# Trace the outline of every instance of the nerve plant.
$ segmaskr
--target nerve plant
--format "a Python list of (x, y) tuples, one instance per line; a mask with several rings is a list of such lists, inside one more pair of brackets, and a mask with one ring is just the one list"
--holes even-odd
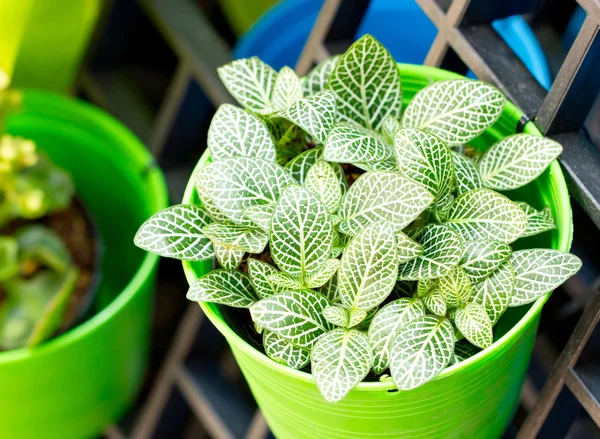
[(201, 205), (178, 205), (159, 212), (142, 226), (134, 241), (140, 247), (163, 256), (196, 262), (215, 257), (221, 268), (204, 275), (189, 287), (188, 299), (249, 309), (256, 331), (261, 333), (265, 352), (272, 359), (298, 370), (309, 365), (319, 390), (328, 401), (339, 401), (371, 372), (379, 376), (388, 370), (398, 389), (412, 389), (434, 378), (449, 365), (463, 360), (494, 343), (493, 327), (507, 308), (527, 304), (548, 293), (578, 271), (582, 262), (571, 254), (549, 249), (512, 250), (511, 245), (516, 239), (556, 228), (550, 208), (538, 210), (524, 202), (515, 202), (498, 192), (514, 190), (536, 179), (562, 151), (555, 141), (528, 134), (516, 134), (497, 141), (484, 154), (467, 145), (500, 118), (506, 99), (496, 88), (479, 81), (460, 79), (434, 82), (417, 93), (402, 112), (400, 73), (389, 52), (368, 34), (355, 43), (344, 55), (326, 60), (302, 79), (286, 66), (277, 73), (255, 57), (235, 61), (219, 69), (221, 80), (243, 108), (225, 104), (215, 114), (208, 133), (208, 147), (213, 162), (197, 171), (194, 178)]
[[(78, 276), (78, 270), (72, 263), (69, 251), (60, 238), (50, 229), (40, 224), (27, 224), (26, 222), (66, 208), (71, 204), (74, 190), (71, 176), (51, 162), (45, 154), (37, 149), (34, 142), (5, 134), (0, 139), (0, 239), (0, 350), (34, 345), (51, 336), (61, 325), (67, 302), (74, 289)], [(13, 91), (0, 91), (0, 128), (5, 114), (21, 101)]]

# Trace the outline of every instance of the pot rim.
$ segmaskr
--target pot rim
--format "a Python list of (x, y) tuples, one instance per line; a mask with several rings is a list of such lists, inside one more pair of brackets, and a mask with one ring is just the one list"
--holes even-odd
[[(216, 314), (214, 304), (206, 303), (200, 303), (200, 307), (209, 319), (231, 344), (259, 362), (304, 382), (315, 383), (314, 379), (310, 373), (294, 369), (276, 362), (250, 345)], [(551, 293), (547, 293), (532, 303), (529, 309), (518, 322), (499, 339), (495, 341), (492, 345), (469, 358), (445, 369), (431, 381), (436, 381), (464, 370), (483, 360), (512, 342), (517, 333), (524, 331), (529, 324), (537, 318), (543, 306)], [(561, 218), (556, 222), (568, 225), (566, 230), (559, 230), (558, 250), (569, 251), (572, 239), (572, 222), (569, 196), (565, 180), (559, 163), (556, 159), (549, 167), (551, 185), (557, 189), (557, 198), (559, 203), (565, 205), (561, 212)], [(439, 79), (457, 79), (465, 77), (456, 73), (437, 68), (410, 64), (396, 63), (401, 72)], [(352, 391), (382, 391), (396, 388), (393, 381), (360, 382)], [(507, 100), (503, 113), (507, 113), (518, 122), (524, 113), (512, 103)], [(184, 260), (182, 264), (189, 285), (197, 279), (191, 263)], [(188, 182), (182, 203), (190, 203), (194, 199), (195, 185)], [(530, 120), (523, 129), (524, 133), (542, 136), (541, 132)], [(209, 154), (207, 150), (196, 165), (196, 169), (203, 167)]]
[[(147, 169), (147, 178), (150, 191), (154, 198), (154, 209), (159, 210), (165, 208), (169, 205), (169, 200), (167, 187), (163, 174), (155, 163), (154, 158), (144, 145), (133, 133), (120, 122), (108, 114), (90, 104), (78, 99), (69, 98), (53, 92), (34, 90), (24, 90), (23, 94), (25, 103), (28, 96), (44, 99), (44, 104), (56, 112), (58, 118), (66, 114), (75, 114), (77, 119), (101, 126), (103, 131), (108, 133), (112, 136), (123, 139), (119, 143), (124, 144), (138, 164), (140, 169)], [(159, 256), (149, 253), (145, 253), (137, 270), (126, 285), (107, 306), (82, 323), (32, 349), (22, 348), (0, 352), (0, 367), (5, 364), (22, 361), (26, 361), (31, 358), (54, 354), (84, 338), (106, 323), (130, 302), (136, 294), (142, 290), (142, 286), (146, 280), (152, 273), (158, 263)]]

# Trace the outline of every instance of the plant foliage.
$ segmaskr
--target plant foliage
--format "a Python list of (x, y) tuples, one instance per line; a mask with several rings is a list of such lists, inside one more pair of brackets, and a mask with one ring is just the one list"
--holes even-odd
[[(276, 72), (256, 58), (235, 61), (220, 69), (221, 79), (244, 109), (225, 105), (218, 110), (212, 123), (208, 144), (213, 161), (195, 175), (196, 188), (204, 207), (182, 205), (158, 213), (142, 226), (135, 241), (142, 248), (166, 256), (195, 261), (216, 256), (223, 268), (202, 276), (191, 286), (188, 298), (248, 309), (257, 328), (261, 328), (265, 353), (275, 361), (297, 369), (310, 366), (318, 388), (328, 401), (339, 401), (371, 371), (380, 375), (389, 369), (397, 388), (408, 391), (433, 379), (448, 366), (492, 345), (494, 338), (493, 326), (508, 307), (529, 303), (548, 293), (578, 271), (581, 262), (572, 254), (546, 249), (511, 250), (515, 240), (556, 228), (549, 206), (540, 211), (495, 191), (519, 188), (536, 179), (562, 151), (555, 141), (522, 133), (502, 139), (476, 158), (469, 148), (450, 148), (466, 145), (494, 124), (503, 111), (505, 97), (495, 88), (483, 82), (464, 79), (434, 82), (417, 93), (402, 114), (400, 73), (388, 51), (372, 37), (366, 34), (344, 54), (321, 63), (304, 78), (298, 79), (289, 68)], [(233, 263), (218, 254), (221, 247), (233, 253)]]

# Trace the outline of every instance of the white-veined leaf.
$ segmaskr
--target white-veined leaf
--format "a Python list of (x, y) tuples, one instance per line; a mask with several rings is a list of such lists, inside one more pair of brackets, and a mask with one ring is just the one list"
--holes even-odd
[(338, 278), (337, 274), (329, 279), (319, 290), (319, 293), (326, 297), (331, 304), (335, 304), (339, 302)]
[(207, 135), (207, 146), (214, 161), (227, 157), (240, 156), (257, 157), (274, 162), (277, 156), (274, 142), (265, 124), (257, 117), (242, 109), (229, 104), (224, 104), (219, 107), (212, 120)]
[(377, 133), (373, 132), (369, 132), (363, 128), (347, 123), (339, 123), (332, 128), (324, 144), (324, 150), (323, 157), (326, 161), (341, 163), (361, 163), (370, 164), (374, 162), (380, 162), (390, 158), (393, 153), (393, 149), (379, 139)]
[(394, 60), (387, 50), (374, 38), (370, 35), (365, 35), (353, 44), (339, 60), (329, 79), (328, 88), (335, 94), (340, 118), (345, 121), (357, 123), (369, 129), (379, 130), (387, 116), (399, 118), (402, 102), (399, 71)]
[(248, 258), (247, 262), (248, 266), (248, 274), (250, 281), (259, 297), (264, 298), (280, 292), (283, 291), (273, 287), (268, 281), (268, 276), (272, 274), (277, 273), (277, 269), (268, 263), (257, 259)]
[(305, 184), (306, 188), (318, 197), (323, 203), (331, 214), (336, 212), (341, 201), (342, 193), (338, 177), (333, 167), (324, 161), (320, 160), (311, 167), (306, 175)]
[(392, 226), (386, 222), (377, 222), (366, 227), (350, 241), (342, 257), (338, 275), (338, 287), (341, 300), (346, 307), (368, 310), (382, 303), (392, 290), (396, 282), (398, 262), (398, 252)]
[(469, 303), (464, 307), (458, 308), (455, 312), (454, 321), (458, 329), (465, 337), (472, 344), (483, 349), (491, 345), (493, 341), (492, 323), (484, 307), (477, 303)]
[(438, 280), (436, 279), (422, 279), (417, 282), (416, 293), (418, 297), (422, 297), (424, 296), (435, 287), (437, 287)]
[(404, 111), (402, 122), (403, 127), (416, 128), (433, 133), (439, 137), (449, 146), (461, 145), (468, 143), (488, 128), (500, 117), (506, 100), (503, 94), (496, 88), (483, 82), (466, 79), (455, 79), (435, 82), (417, 93)]
[(411, 128), (400, 129), (396, 134), (394, 142), (398, 167), (403, 174), (426, 187), (434, 196), (437, 202), (451, 193), (454, 179), (454, 169), (451, 151), (440, 138), (430, 133)]
[[(392, 155), (391, 157), (385, 160), (377, 162), (371, 162), (367, 163), (365, 162), (361, 162), (353, 163), (353, 165), (360, 169), (368, 172), (373, 171), (397, 171), (397, 165), (395, 157)], [(390, 151), (392, 148), (390, 145)]]
[(388, 142), (388, 143), (393, 144), (395, 137), (396, 132), (401, 129), (401, 124), (396, 118), (391, 116), (387, 116), (383, 121), (381, 127), (381, 132)]
[(264, 231), (269, 232), (271, 227), (271, 222), (273, 214), (275, 210), (275, 204), (263, 204), (251, 206), (243, 210), (243, 215), (254, 223), (258, 227)]
[(433, 201), (433, 196), (421, 185), (395, 172), (385, 171), (375, 171), (363, 174), (352, 184), (342, 201), (339, 211), (342, 221), (339, 225), (339, 230), (348, 235), (354, 236), (364, 227), (371, 223), (384, 220), (391, 223), (395, 231), (400, 231), (420, 215)]
[(508, 306), (512, 296), (515, 283), (515, 276), (511, 261), (507, 261), (482, 282), (473, 285), (473, 296), (472, 301), (481, 305), (484, 307), (493, 325), (497, 322)]
[(237, 308), (247, 308), (257, 301), (258, 297), (253, 288), (248, 277), (242, 272), (235, 270), (230, 270), (218, 269), (208, 273), (196, 280), (191, 286), (187, 294), (187, 299), (196, 302), (210, 302), (229, 306)]
[[(305, 179), (309, 169), (318, 161), (322, 158), (323, 152), (323, 148), (321, 147), (310, 149), (300, 154), (285, 165), (285, 168), (288, 169), (293, 178), (300, 184), (304, 184)], [(329, 163), (338, 177), (341, 190), (344, 195), (348, 187), (345, 177), (344, 169), (337, 163)]]
[(374, 317), (368, 329), (368, 339), (373, 351), (373, 370), (377, 375), (382, 373), (389, 367), (389, 351), (391, 343), (397, 335), (402, 326), (414, 319), (425, 315), (425, 309), (421, 301), (416, 298), (412, 299), (402, 298), (393, 301), (381, 308)]
[(549, 207), (545, 207), (543, 210), (539, 211), (535, 209), (531, 206), (524, 202), (516, 202), (522, 208), (526, 215), (528, 222), (526, 230), (521, 236), (522, 237), (531, 236), (550, 230), (556, 229), (556, 225), (551, 211)]
[(501, 242), (492, 240), (477, 240), (475, 241), (468, 241), (463, 244), (463, 255), (459, 264), (466, 273), (473, 284), (481, 282), (485, 279), (506, 261), (510, 257), (512, 250), (510, 246)]
[(220, 210), (232, 221), (242, 225), (252, 226), (254, 223), (244, 215), (244, 210), (255, 205), (273, 204), (278, 201), (281, 193), (289, 185), (295, 182), (285, 169), (274, 163), (259, 158), (239, 157), (221, 159), (201, 169), (196, 175), (196, 183), (213, 201), (216, 207)]
[(198, 261), (210, 259), (214, 253), (212, 244), (201, 229), (212, 221), (206, 212), (201, 206), (189, 204), (183, 204), (170, 207), (158, 212), (144, 222), (136, 234), (134, 240), (135, 245), (147, 251), (163, 256), (181, 260)]
[(513, 266), (515, 275), (515, 288), (509, 306), (518, 306), (532, 302), (553, 290), (580, 270), (582, 262), (577, 256), (556, 250), (546, 249), (528, 249), (513, 252), (510, 260)]
[(301, 127), (305, 131), (323, 144), (336, 121), (336, 105), (334, 95), (328, 91), (324, 91), (318, 94), (298, 100), (278, 115)]
[(370, 370), (372, 362), (372, 353), (366, 336), (363, 332), (352, 329), (348, 330), (339, 328), (329, 332), (318, 339), (311, 354), (312, 374), (321, 393), (328, 402), (335, 402), (341, 400), (353, 387), (364, 379)]
[(341, 55), (336, 55), (320, 63), (315, 67), (302, 79), (303, 91), (306, 96), (311, 96), (326, 90), (327, 83), (331, 74), (340, 58), (341, 58)]
[(506, 137), (497, 142), (488, 149), (479, 162), (478, 167), (483, 183), (487, 187), (498, 190), (510, 190), (523, 186), (538, 177), (562, 151), (562, 146), (557, 142), (547, 138), (523, 133)]
[(472, 295), (472, 285), (470, 280), (465, 271), (459, 266), (455, 266), (448, 274), (439, 280), (439, 292), (448, 306), (452, 308), (460, 306), (468, 302)]
[(286, 109), (303, 97), (302, 85), (294, 70), (287, 66), (282, 67), (277, 75), (273, 89), (271, 101), (274, 110), (279, 111)]
[(487, 239), (500, 241), (506, 243), (511, 243), (521, 236), (527, 225), (526, 215), (518, 205), (499, 193), (488, 189), (478, 189), (462, 194), (456, 198), (448, 214), (446, 225), (456, 232), (465, 241)]
[[(200, 186), (196, 184), (196, 191), (200, 200), (201, 205), (212, 220), (216, 222), (223, 222), (230, 221), (228, 217), (217, 207), (212, 199), (208, 195), (204, 189)], [(196, 177), (194, 173), (193, 179), (196, 180)]]
[[(379, 310), (379, 307), (376, 307), (366, 312), (366, 316), (364, 318), (356, 327), (358, 329), (362, 331), (368, 331), (368, 330), (373, 319)], [(353, 315), (352, 313), (358, 313), (362, 310), (353, 310), (352, 309), (350, 317), (352, 321)]]
[(220, 79), (231, 94), (241, 105), (253, 112), (261, 114), (268, 114), (273, 112), (273, 105), (271, 101), (273, 90), (276, 80), (277, 72), (269, 66), (256, 57), (236, 60), (217, 69)]
[(420, 243), (423, 248), (423, 254), (416, 258), (399, 265), (399, 280), (405, 280), (435, 279), (445, 276), (454, 266), (458, 264), (462, 254), (462, 249), (460, 241), (457, 235), (446, 226), (432, 224), (425, 227), (420, 238)]
[(407, 235), (402, 232), (396, 232), (396, 237), (398, 252), (398, 262), (400, 263), (408, 261), (422, 255), (424, 250), (422, 245), (411, 239)]
[(300, 278), (301, 282), (305, 282), (306, 276), (318, 272), (329, 258), (331, 251), (334, 237), (332, 225), (325, 207), (316, 196), (306, 189), (295, 184), (289, 186), (283, 193), (276, 208), (272, 221), (270, 247), (271, 255), (274, 261), (283, 272)]
[(390, 350), (390, 371), (396, 386), (401, 390), (409, 390), (417, 387), (433, 379), (447, 366), (451, 359), (454, 351), (454, 332), (452, 324), (446, 319), (426, 315), (412, 320), (401, 329), (397, 337), (393, 340)]
[(305, 279), (305, 287), (310, 288), (318, 288), (322, 286), (332, 278), (336, 274), (338, 269), (340, 265), (340, 260), (335, 258), (329, 258), (323, 265), (319, 270), (308, 275)]
[(288, 289), (297, 290), (303, 289), (303, 284), (300, 279), (296, 276), (292, 276), (285, 273), (280, 272), (276, 272), (267, 276), (267, 280), (273, 289), (277, 289), (284, 290)]
[(365, 320), (368, 315), (371, 312), (365, 310), (353, 308), (349, 310), (348, 327), (348, 328), (352, 328), (358, 325)]
[(430, 208), (438, 222), (442, 223), (446, 218), (455, 198), (452, 193), (448, 193), (441, 199)]
[(329, 304), (326, 298), (317, 293), (309, 290), (301, 291), (286, 291), (263, 299), (255, 303), (250, 309), (253, 321), (263, 327), (278, 334), (298, 347), (306, 349), (311, 348), (317, 338), (333, 328), (322, 315), (323, 311)]
[(429, 312), (437, 316), (445, 316), (447, 311), (448, 306), (445, 301), (440, 292), (440, 288), (436, 286), (426, 294), (420, 298), (423, 303)]
[(307, 365), (310, 361), (310, 353), (307, 351), (295, 346), (274, 332), (265, 330), (263, 333), (263, 337), (262, 339), (266, 354), (272, 359), (278, 362), (294, 369), (300, 369)]
[(235, 270), (241, 264), (245, 251), (238, 248), (233, 248), (226, 245), (222, 244), (213, 243), (213, 245), (215, 256), (221, 267), (228, 270)]
[(333, 305), (326, 307), (323, 311), (323, 315), (327, 321), (333, 325), (343, 327), (347, 327), (349, 322), (349, 316), (348, 312), (345, 307), (340, 306)]
[[(340, 256), (347, 245), (349, 240), (349, 236), (339, 233), (334, 227), (334, 239), (331, 256), (332, 258), (336, 258)], [(338, 218), (332, 218), (332, 222), (335, 226), (336, 223), (333, 220)]]
[(452, 151), (455, 178), (457, 190), (457, 195), (476, 189), (484, 188), (481, 179), (481, 177), (474, 163), (467, 157), (456, 152)]
[(458, 362), (463, 361), (471, 357), (481, 351), (481, 349), (474, 346), (465, 339), (461, 339), (455, 343), (455, 347), (454, 352), (456, 361)]
[(203, 233), (214, 243), (223, 245), (233, 249), (243, 250), (244, 252), (255, 253), (261, 253), (265, 248), (269, 240), (269, 236), (262, 230), (230, 223), (212, 223), (202, 228)]

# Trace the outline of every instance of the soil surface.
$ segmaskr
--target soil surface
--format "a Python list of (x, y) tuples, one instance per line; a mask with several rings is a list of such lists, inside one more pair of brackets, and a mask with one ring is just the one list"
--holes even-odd
[[(51, 214), (36, 220), (25, 220), (21, 219), (11, 222), (0, 230), (0, 235), (10, 235), (19, 228), (28, 224), (41, 224), (53, 230), (62, 240), (69, 250), (74, 265), (78, 267), (80, 272), (75, 289), (71, 295), (61, 327), (60, 332), (66, 330), (85, 314), (91, 302), (95, 290), (91, 287), (95, 277), (95, 270), (98, 263), (97, 239), (93, 225), (90, 221), (79, 199), (75, 199), (70, 207), (62, 211)], [(33, 276), (41, 267), (32, 260), (23, 264), (23, 274), (28, 277)], [(0, 302), (4, 299), (4, 293), (0, 290)]]

